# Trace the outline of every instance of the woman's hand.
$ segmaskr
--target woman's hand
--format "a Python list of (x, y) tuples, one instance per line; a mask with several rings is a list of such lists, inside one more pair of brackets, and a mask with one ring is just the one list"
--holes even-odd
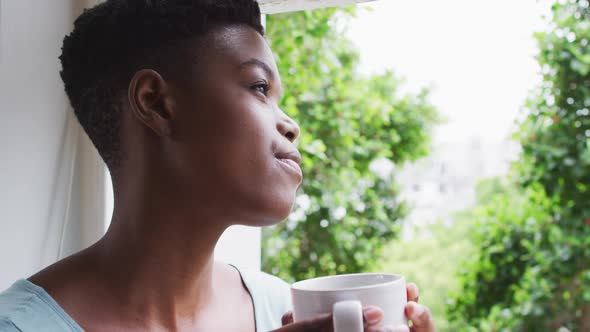
[[(272, 332), (333, 332), (333, 320), (331, 314), (320, 315), (311, 320), (293, 323), (293, 316), (292, 312), (287, 312), (282, 318), (282, 323), (283, 327)], [(384, 331), (382, 323), (383, 313), (381, 309), (373, 306), (364, 307), (363, 309), (364, 330), (367, 332), (377, 332)]]
[[(383, 326), (382, 321), (383, 313), (379, 308), (370, 306), (363, 309), (364, 326), (365, 332), (435, 332), (436, 328), (429, 309), (422, 305), (418, 304), (419, 296), (419, 288), (413, 283), (408, 283), (406, 286), (408, 302), (405, 309), (406, 317), (412, 321), (412, 327), (403, 326), (397, 327)], [(273, 332), (329, 332), (333, 331), (332, 314), (321, 315), (311, 320), (301, 322), (293, 323), (293, 317), (292, 312), (288, 312), (283, 316), (282, 321), (283, 327)]]
[(436, 332), (435, 324), (430, 311), (428, 308), (422, 305), (418, 304), (419, 296), (419, 290), (415, 283), (408, 283), (406, 286), (408, 302), (405, 309), (406, 317), (412, 321), (412, 327), (408, 329), (407, 327), (397, 329), (400, 332)]

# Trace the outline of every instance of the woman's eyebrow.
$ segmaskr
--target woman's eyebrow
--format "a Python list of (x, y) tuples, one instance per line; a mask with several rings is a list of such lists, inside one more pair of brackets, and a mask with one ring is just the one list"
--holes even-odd
[(274, 79), (275, 78), (273, 70), (264, 62), (260, 60), (256, 59), (253, 58), (240, 64), (239, 68), (250, 67), (256, 67), (260, 68), (264, 70), (268, 76)]

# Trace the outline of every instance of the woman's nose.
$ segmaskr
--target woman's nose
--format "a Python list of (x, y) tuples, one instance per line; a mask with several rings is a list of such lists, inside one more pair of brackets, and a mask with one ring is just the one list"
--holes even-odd
[(281, 111), (279, 120), (277, 124), (277, 128), (279, 132), (291, 142), (293, 142), (299, 137), (300, 133), (300, 128), (296, 122), (288, 116)]

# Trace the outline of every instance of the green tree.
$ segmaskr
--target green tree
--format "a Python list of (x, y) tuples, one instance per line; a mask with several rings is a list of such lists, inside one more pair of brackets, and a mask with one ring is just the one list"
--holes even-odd
[(415, 94), (403, 94), (398, 90), (402, 81), (390, 72), (369, 76), (358, 73), (359, 54), (354, 46), (344, 35), (343, 27), (354, 12), (355, 8), (314, 10), (267, 17), (267, 37), (275, 54), (286, 92), (282, 101), (284, 111), (299, 122), (303, 132), (299, 140), (303, 158), (302, 165), (305, 177), (293, 214), (285, 223), (265, 230), (263, 241), (263, 269), (288, 280), (292, 280), (339, 273), (357, 272), (369, 269), (375, 262), (384, 244), (394, 237), (399, 226), (396, 221), (406, 213), (406, 207), (398, 198), (398, 188), (392, 176), (378, 175), (370, 169), (376, 160), (384, 158), (398, 164), (417, 159), (427, 153), (429, 144), (429, 130), (437, 119), (437, 113), (427, 100), (428, 92), (423, 90)]
[[(503, 326), (509, 331), (542, 331), (542, 326), (536, 325), (539, 320), (531, 320), (535, 325), (521, 323), (517, 329), (515, 324), (506, 320), (518, 304), (514, 294), (522, 287), (523, 277), (527, 272), (536, 270), (544, 257), (539, 253), (547, 244), (549, 239), (543, 235), (548, 234), (555, 221), (553, 214), (554, 202), (547, 197), (539, 185), (524, 189), (511, 184), (505, 184), (484, 201), (478, 199), (479, 205), (473, 209), (472, 217), (476, 222), (470, 237), (477, 250), (475, 254), (463, 264), (461, 271), (460, 288), (453, 297), (450, 309), (450, 318), (456, 321), (467, 322), (470, 327), (464, 330), (489, 331), (501, 331)], [(495, 308), (501, 316), (489, 315)]]
[(479, 254), (470, 263), (462, 275), (462, 292), (455, 297), (455, 305), (450, 309), (454, 317), (465, 320), (475, 329), (486, 331), (554, 331), (561, 327), (576, 331), (590, 331), (590, 190), (590, 56), (590, 9), (588, 0), (568, 0), (554, 3), (546, 31), (537, 34), (540, 52), (537, 57), (543, 73), (543, 83), (532, 93), (526, 109), (527, 115), (517, 136), (522, 146), (522, 159), (515, 164), (513, 181), (516, 186), (516, 194), (509, 192), (501, 194), (485, 206), (479, 222), (480, 234), (475, 235)]

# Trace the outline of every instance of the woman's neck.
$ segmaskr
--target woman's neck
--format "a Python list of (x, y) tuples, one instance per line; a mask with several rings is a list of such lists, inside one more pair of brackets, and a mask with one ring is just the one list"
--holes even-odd
[[(105, 287), (114, 291), (113, 295), (128, 308), (137, 310), (136, 315), (169, 327), (178, 326), (181, 321), (199, 319), (195, 316), (209, 305), (220, 288), (216, 286), (214, 252), (217, 241), (228, 224), (216, 214), (197, 204), (180, 200), (171, 195), (165, 198), (160, 195), (128, 195), (118, 193), (112, 222), (106, 235), (93, 249), (97, 253), (100, 269), (100, 273), (109, 284)], [(148, 189), (143, 192), (157, 192)]]

